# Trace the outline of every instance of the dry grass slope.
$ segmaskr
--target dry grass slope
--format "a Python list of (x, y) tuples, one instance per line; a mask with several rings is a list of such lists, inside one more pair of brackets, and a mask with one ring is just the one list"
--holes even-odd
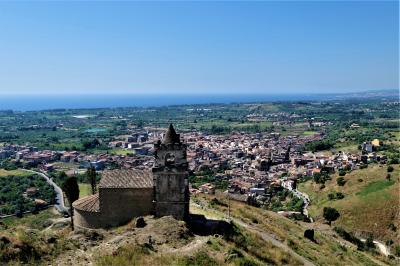
[[(371, 255), (358, 251), (356, 247), (334, 235), (330, 233), (317, 231), (315, 233), (316, 243), (304, 238), (303, 234), (306, 229), (315, 227), (311, 224), (292, 221), (273, 212), (250, 206), (239, 202), (231, 201), (231, 213), (234, 218), (241, 220), (260, 231), (268, 234), (273, 238), (285, 244), (298, 254), (302, 256), (317, 265), (379, 265), (375, 259)], [(206, 207), (208, 210), (205, 212), (211, 212), (209, 209), (212, 206), (209, 203), (213, 196), (199, 196), (195, 201), (199, 204), (204, 206), (203, 209), (199, 208), (201, 213)], [(223, 213), (227, 213), (227, 208), (222, 205), (214, 205), (212, 207)], [(226, 199), (220, 197), (219, 200), (225, 204), (227, 203)], [(197, 212), (192, 207), (191, 211)]]
[[(300, 185), (299, 190), (308, 194), (311, 199), (310, 213), (318, 221), (323, 222), (322, 211), (323, 207), (329, 206), (335, 208), (340, 211), (341, 217), (334, 224), (342, 227), (349, 231), (355, 232), (362, 236), (366, 236), (371, 233), (375, 238), (384, 241), (391, 239), (395, 242), (399, 243), (398, 233), (395, 231), (393, 226), (400, 228), (399, 217), (400, 206), (399, 205), (399, 165), (394, 166), (395, 170), (391, 173), (392, 179), (386, 181), (387, 167), (379, 165), (370, 165), (368, 168), (354, 171), (344, 176), (346, 183), (344, 186), (338, 186), (336, 181), (339, 176), (336, 173), (331, 180), (325, 183), (325, 188), (321, 190), (319, 185), (309, 181)], [(342, 192), (345, 196), (342, 200), (328, 200), (328, 194), (334, 192)]]

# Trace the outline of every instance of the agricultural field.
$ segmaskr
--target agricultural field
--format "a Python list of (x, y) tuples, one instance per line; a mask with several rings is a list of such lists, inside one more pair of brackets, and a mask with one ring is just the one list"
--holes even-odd
[(0, 167), (0, 177), (13, 176), (20, 177), (24, 176), (28, 176), (32, 174), (29, 173), (24, 171), (18, 170), (9, 170), (1, 169)]

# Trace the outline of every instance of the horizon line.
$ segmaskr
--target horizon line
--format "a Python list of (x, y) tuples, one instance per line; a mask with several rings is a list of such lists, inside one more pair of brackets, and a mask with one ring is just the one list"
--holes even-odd
[(219, 95), (223, 96), (228, 95), (325, 95), (334, 94), (338, 95), (343, 94), (362, 93), (369, 92), (382, 92), (395, 91), (400, 93), (399, 88), (395, 88), (391, 89), (380, 89), (358, 90), (351, 91), (345, 92), (337, 92), (331, 91), (325, 92), (214, 92), (200, 93), (196, 92), (182, 93), (174, 92), (170, 93), (146, 92), (109, 92), (111, 93), (106, 92), (94, 93), (90, 92), (86, 93), (56, 93), (52, 92), (44, 93), (46, 92), (34, 93), (7, 93), (9, 92), (4, 93), (0, 92), (0, 96), (103, 96), (101, 95), (108, 96), (112, 95), (117, 96), (135, 95), (142, 96), (155, 96), (159, 95), (166, 96), (176, 96), (183, 95), (187, 96), (214, 95)]

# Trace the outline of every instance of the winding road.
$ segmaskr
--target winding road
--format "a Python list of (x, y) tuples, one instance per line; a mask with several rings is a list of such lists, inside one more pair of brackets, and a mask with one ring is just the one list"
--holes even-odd
[[(388, 256), (392, 253), (390, 253), (390, 249), (384, 244), (376, 240), (373, 240), (373, 242), (378, 248), (380, 252), (386, 256)], [(363, 242), (365, 242), (368, 240), (361, 238), (359, 239)]]
[(68, 213), (68, 208), (65, 206), (64, 201), (64, 195), (62, 189), (48, 176), (45, 173), (31, 170), (23, 169), (19, 169), (26, 172), (28, 172), (33, 173), (39, 175), (45, 179), (47, 183), (51, 185), (54, 189), (56, 193), (56, 201), (55, 205), (54, 205), (57, 210), (58, 211), (62, 214)]
[(307, 209), (310, 203), (310, 199), (308, 195), (297, 190), (298, 189), (293, 189), (291, 192), (297, 197), (303, 200), (304, 203), (303, 208), (303, 215), (304, 215), (308, 218), (309, 218), (312, 223), (313, 221), (312, 217), (309, 216), (308, 209)]

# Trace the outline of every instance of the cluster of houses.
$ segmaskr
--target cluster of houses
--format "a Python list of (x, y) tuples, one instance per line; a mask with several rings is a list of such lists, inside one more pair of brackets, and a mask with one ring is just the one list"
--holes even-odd
[[(281, 136), (276, 133), (257, 134), (233, 133), (227, 136), (206, 135), (195, 132), (184, 134), (188, 145), (188, 159), (191, 169), (198, 173), (212, 173), (215, 177), (229, 181), (229, 195), (266, 196), (272, 196), (274, 192), (282, 188), (295, 191), (298, 178), (305, 176), (313, 176), (322, 172), (333, 173), (342, 169), (358, 169), (364, 164), (374, 161), (384, 163), (387, 157), (378, 155), (374, 152), (369, 152), (362, 154), (353, 154), (340, 151), (334, 154), (306, 152), (303, 148), (307, 142), (320, 140), (324, 137), (320, 134), (308, 136)], [(212, 184), (206, 183), (196, 189), (192, 189), (192, 193), (214, 193), (215, 189)], [(379, 145), (379, 140), (374, 140), (372, 145)], [(245, 196), (240, 198), (247, 200)]]

